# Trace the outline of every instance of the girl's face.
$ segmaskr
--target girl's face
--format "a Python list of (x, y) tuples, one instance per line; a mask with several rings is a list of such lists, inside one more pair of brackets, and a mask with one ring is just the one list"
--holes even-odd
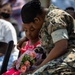
[(22, 24), (23, 28), (24, 32), (25, 30), (26, 37), (30, 40), (34, 40), (38, 38), (39, 30), (34, 28), (31, 24)]

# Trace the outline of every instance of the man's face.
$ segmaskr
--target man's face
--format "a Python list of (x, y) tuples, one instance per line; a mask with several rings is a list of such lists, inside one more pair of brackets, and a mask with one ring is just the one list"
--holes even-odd
[(42, 26), (44, 21), (42, 17), (40, 16), (38, 16), (34, 18), (34, 22), (31, 22), (31, 25), (36, 29), (40, 30)]

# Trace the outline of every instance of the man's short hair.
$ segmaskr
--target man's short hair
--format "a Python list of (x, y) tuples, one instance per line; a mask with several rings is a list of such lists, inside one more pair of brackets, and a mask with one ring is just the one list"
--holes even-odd
[(74, 12), (74, 8), (72, 7), (68, 7), (64, 10), (73, 10)]

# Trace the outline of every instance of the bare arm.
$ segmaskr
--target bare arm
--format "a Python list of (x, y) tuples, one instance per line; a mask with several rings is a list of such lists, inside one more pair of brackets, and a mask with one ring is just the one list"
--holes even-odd
[(66, 40), (61, 40), (57, 42), (56, 42), (54, 47), (50, 52), (47, 57), (42, 63), (39, 67), (43, 66), (43, 65), (52, 60), (60, 56), (66, 52), (67, 51), (68, 41)]

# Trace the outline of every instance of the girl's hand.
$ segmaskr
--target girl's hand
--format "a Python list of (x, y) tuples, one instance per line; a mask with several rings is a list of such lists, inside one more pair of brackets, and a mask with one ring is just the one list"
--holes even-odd
[(18, 41), (17, 48), (18, 49), (20, 50), (22, 46), (23, 43), (28, 40), (25, 36), (24, 38), (23, 38)]

